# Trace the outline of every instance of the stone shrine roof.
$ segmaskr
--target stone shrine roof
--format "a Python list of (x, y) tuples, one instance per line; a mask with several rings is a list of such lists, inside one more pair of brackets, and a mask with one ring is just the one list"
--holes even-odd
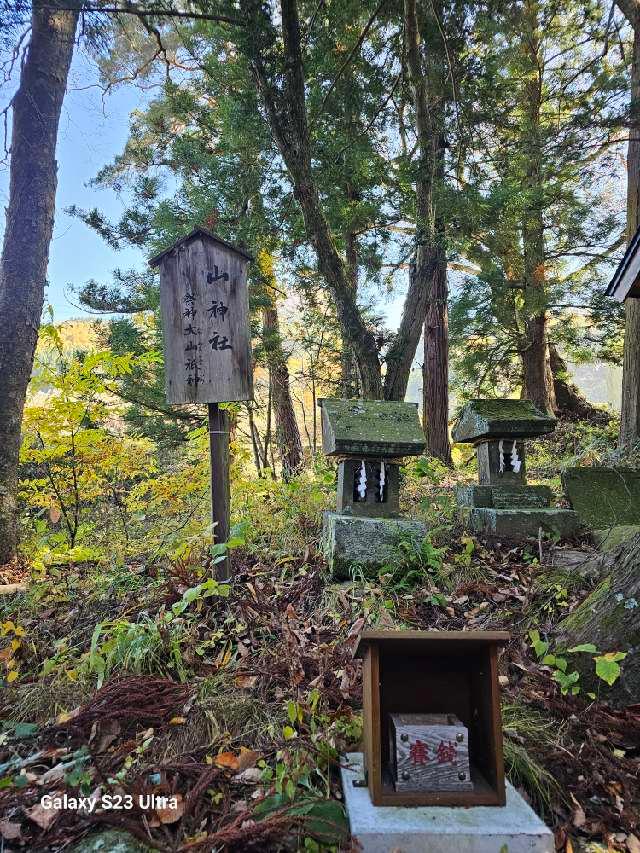
[(341, 455), (395, 457), (421, 454), (425, 446), (425, 439), (419, 419), (416, 405), (411, 403), (387, 401), (347, 400), (330, 398), (318, 400), (322, 411), (323, 452), (329, 456)]
[(533, 403), (527, 400), (503, 399), (488, 399), (486, 400), (471, 400), (464, 407), (452, 431), (453, 441), (460, 443), (476, 443), (492, 439), (537, 437), (551, 432), (555, 429), (556, 419), (536, 408)]

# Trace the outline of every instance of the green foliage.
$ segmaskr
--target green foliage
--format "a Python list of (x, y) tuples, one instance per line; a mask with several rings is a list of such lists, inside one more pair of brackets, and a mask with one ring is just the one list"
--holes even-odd
[[(627, 653), (614, 651), (606, 653), (600, 653), (594, 644), (590, 643), (581, 644), (568, 649), (564, 652), (549, 653), (550, 643), (541, 639), (539, 631), (534, 629), (529, 632), (529, 637), (533, 649), (538, 659), (542, 664), (551, 668), (552, 672), (552, 677), (559, 685), (563, 696), (569, 693), (576, 695), (581, 692), (580, 679), (580, 673), (576, 670), (569, 670), (569, 661), (566, 655), (581, 654), (591, 654), (595, 663), (595, 675), (609, 686), (613, 685), (621, 675), (619, 663), (627, 657)], [(590, 698), (595, 698), (594, 694), (589, 693)]]
[(510, 782), (517, 787), (523, 786), (537, 808), (544, 813), (550, 810), (552, 797), (560, 793), (558, 780), (533, 755), (530, 746), (539, 751), (543, 749), (554, 749), (559, 739), (559, 734), (556, 724), (536, 711), (520, 703), (507, 703), (502, 706), (503, 727), (505, 734), (504, 747), (505, 769)]
[(412, 538), (402, 539), (398, 544), (396, 557), (380, 569), (380, 578), (385, 588), (397, 594), (411, 591), (418, 586), (430, 586), (433, 590), (434, 604), (442, 604), (443, 600), (440, 591), (448, 588), (450, 568), (445, 566), (444, 559), (447, 549), (443, 547), (436, 547), (433, 543), (431, 533), (418, 544)]

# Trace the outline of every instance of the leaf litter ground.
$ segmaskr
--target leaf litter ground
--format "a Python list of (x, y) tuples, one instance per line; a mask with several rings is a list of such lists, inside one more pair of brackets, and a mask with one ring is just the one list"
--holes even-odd
[[(229, 598), (213, 597), (199, 602), (189, 621), (189, 643), (182, 646), (181, 665), (189, 674), (181, 683), (169, 664), (165, 673), (142, 675), (114, 672), (97, 693), (86, 679), (29, 676), (39, 662), (37, 650), (70, 636), (83, 637), (86, 652), (96, 620), (138, 617), (172, 605), (193, 581), (190, 565), (172, 566), (153, 578), (135, 603), (128, 595), (97, 604), (78, 598), (44, 605), (40, 616), (23, 619), (30, 642), (25, 645), (24, 673), (19, 682), (3, 691), (1, 715), (6, 721), (0, 739), (0, 832), (5, 850), (60, 850), (102, 827), (122, 828), (153, 850), (350, 850), (336, 769), (339, 753), (355, 747), (359, 735), (360, 663), (352, 658), (355, 641), (364, 624), (446, 630), (507, 628), (513, 636), (501, 659), (506, 757), (510, 778), (554, 829), (558, 849), (576, 850), (597, 841), (605, 848), (640, 853), (640, 705), (621, 711), (581, 696), (562, 696), (549, 668), (539, 664), (526, 638), (533, 621), (543, 633), (586, 594), (579, 585), (541, 584), (537, 548), (475, 545), (472, 555), (464, 539), (446, 555), (454, 568), (446, 595), (429, 574), (413, 590), (392, 585), (390, 577), (337, 585), (328, 582), (322, 562), (313, 558), (270, 563), (237, 553), (233, 555), (236, 577)], [(135, 808), (117, 811), (44, 810), (38, 805), (43, 794), (78, 796), (83, 793), (131, 795)], [(173, 799), (172, 808), (139, 808), (137, 796), (151, 793)]]

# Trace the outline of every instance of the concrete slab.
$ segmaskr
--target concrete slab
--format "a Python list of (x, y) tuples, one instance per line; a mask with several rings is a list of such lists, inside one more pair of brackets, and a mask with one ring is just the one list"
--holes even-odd
[(506, 807), (374, 807), (371, 803), (367, 787), (353, 787), (353, 780), (363, 778), (362, 753), (349, 753), (344, 762), (350, 764), (349, 769), (341, 769), (342, 783), (352, 836), (357, 839), (363, 853), (553, 853), (555, 847), (552, 833), (511, 785), (507, 782)]

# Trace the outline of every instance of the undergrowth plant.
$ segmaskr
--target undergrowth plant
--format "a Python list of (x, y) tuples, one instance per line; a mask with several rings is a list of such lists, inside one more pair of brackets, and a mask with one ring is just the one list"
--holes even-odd
[[(550, 651), (550, 642), (541, 639), (539, 631), (532, 629), (529, 633), (532, 647), (538, 659), (542, 664), (551, 668), (553, 678), (559, 685), (563, 695), (576, 695), (581, 692), (580, 677), (580, 672), (570, 666), (570, 656), (582, 654), (591, 654), (595, 663), (595, 675), (608, 686), (612, 686), (618, 679), (621, 673), (619, 663), (627, 657), (627, 653), (618, 651), (600, 652), (593, 643), (584, 643), (565, 650)], [(593, 699), (597, 698), (594, 693), (588, 691), (587, 696)]]

